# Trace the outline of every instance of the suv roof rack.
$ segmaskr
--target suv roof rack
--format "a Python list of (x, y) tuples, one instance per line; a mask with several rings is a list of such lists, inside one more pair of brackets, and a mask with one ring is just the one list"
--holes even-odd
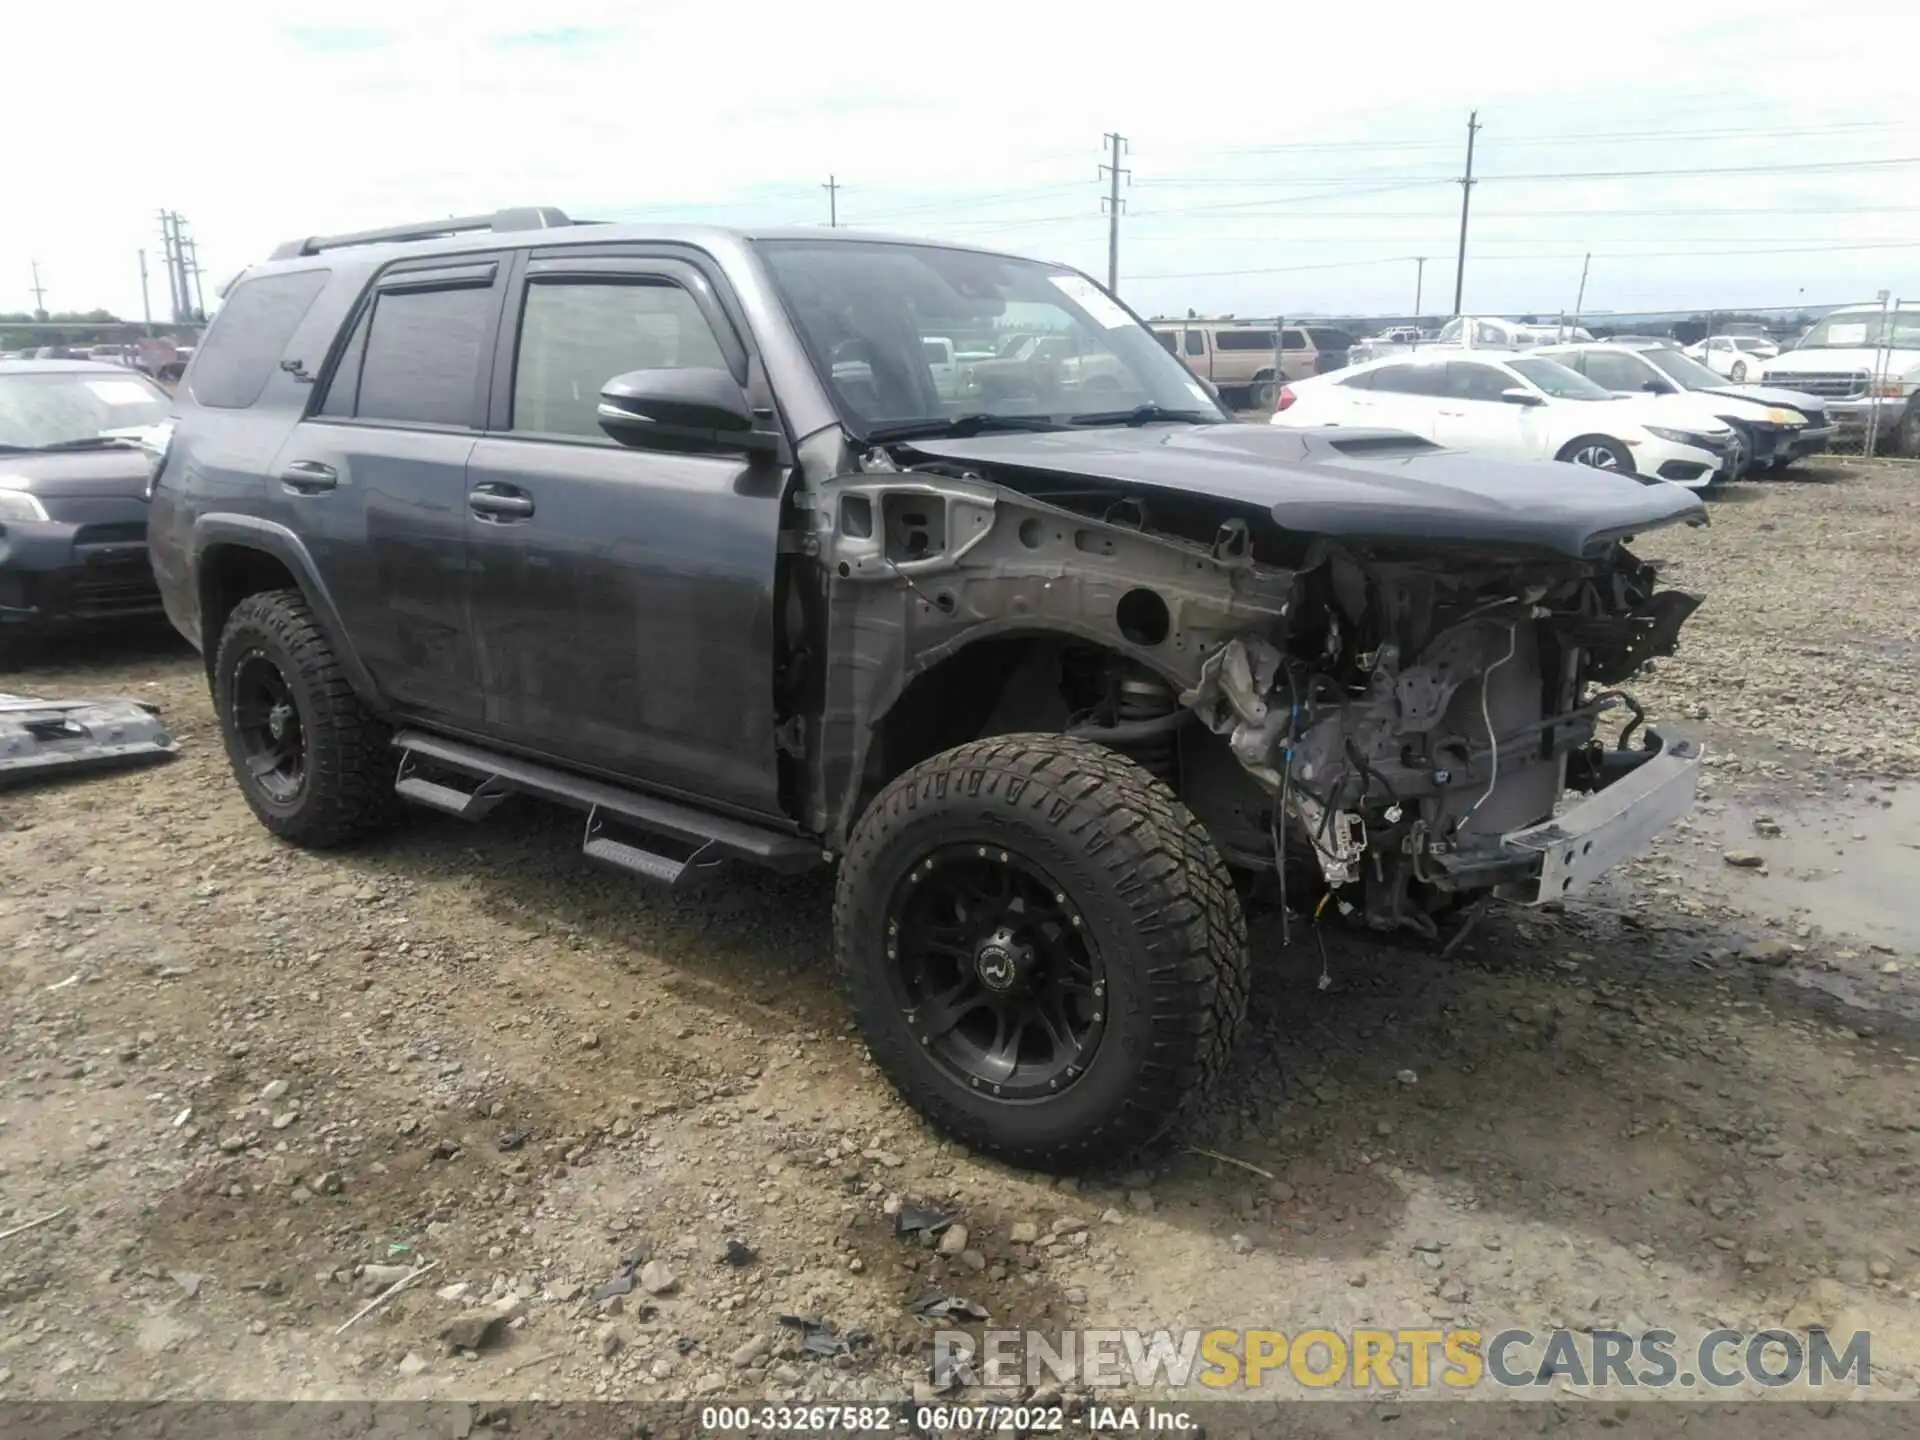
[(575, 222), (557, 207), (509, 207), (484, 215), (458, 217), (328, 236), (311, 236), (287, 241), (273, 250), (270, 259), (274, 261), (318, 255), (324, 251), (361, 245), (396, 243), (440, 238), (457, 234), (487, 231), (501, 233), (560, 227), (589, 222)]

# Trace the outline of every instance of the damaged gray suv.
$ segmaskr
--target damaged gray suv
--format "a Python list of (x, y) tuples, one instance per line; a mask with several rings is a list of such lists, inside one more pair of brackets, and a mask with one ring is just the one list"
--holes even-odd
[[(1581, 467), (1491, 462), (1385, 430), (1294, 431), (1238, 423), (1101, 287), (1069, 268), (954, 246), (814, 230), (749, 232), (581, 223), (544, 209), (290, 242), (238, 278), (185, 378), (151, 483), (150, 550), (170, 618), (202, 650), (235, 780), (265, 827), (301, 846), (338, 846), (393, 823), (404, 800), (475, 820), (512, 795), (580, 810), (586, 857), (662, 884), (689, 884), (726, 862), (836, 870), (835, 939), (852, 1006), (875, 1060), (928, 1119), (971, 1146), (1044, 1168), (1103, 1163), (1163, 1133), (1223, 1069), (1244, 1011), (1250, 965), (1241, 894), (1263, 876), (1295, 913), (1442, 939), (1488, 895), (1534, 904), (1575, 894), (1691, 804), (1698, 753), (1654, 734), (1619, 685), (1674, 644), (1697, 599), (1660, 586), (1629, 540), (1705, 514), (1687, 490)], [(988, 387), (970, 369), (1036, 334), (1020, 374), (996, 359)]]

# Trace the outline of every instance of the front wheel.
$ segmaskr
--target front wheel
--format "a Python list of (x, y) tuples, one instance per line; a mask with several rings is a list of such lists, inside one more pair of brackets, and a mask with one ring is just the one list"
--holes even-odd
[(1244, 1014), (1248, 982), (1246, 925), (1228, 871), (1202, 827), (1165, 785), (1132, 761), (1089, 741), (1030, 733), (975, 742), (933, 757), (890, 783), (862, 817), (841, 864), (835, 906), (836, 946), (853, 1009), (873, 1057), (904, 1097), (939, 1128), (971, 1147), (1035, 1168), (1066, 1170), (1107, 1163), (1162, 1136), (1224, 1069)]
[(1621, 442), (1606, 436), (1585, 436), (1570, 442), (1555, 456), (1557, 460), (1588, 466), (1594, 468), (1632, 474), (1635, 468), (1631, 454)]

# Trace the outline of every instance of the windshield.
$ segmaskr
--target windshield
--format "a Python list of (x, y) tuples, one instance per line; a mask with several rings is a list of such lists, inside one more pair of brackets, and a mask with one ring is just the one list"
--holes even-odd
[(1706, 366), (1677, 350), (1667, 349), (1654, 349), (1640, 352), (1641, 358), (1653, 365), (1686, 389), (1716, 388), (1725, 385), (1725, 378)]
[(1613, 400), (1612, 393), (1558, 362), (1538, 356), (1515, 358), (1507, 362), (1510, 368), (1552, 398), (1588, 401)]
[[(1054, 266), (996, 255), (933, 246), (838, 240), (778, 240), (756, 246), (842, 416), (855, 431), (979, 415), (1068, 422), (1075, 416), (1127, 412), (1147, 405), (1212, 421), (1228, 418), (1206, 391), (1146, 328), (1084, 276)], [(931, 336), (951, 338), (957, 351), (970, 352), (947, 376), (930, 373), (924, 341)], [(971, 359), (973, 352), (990, 352), (993, 359)]]
[(1920, 349), (1920, 311), (1900, 311), (1883, 318), (1879, 311), (1840, 313), (1828, 316), (1813, 327), (1798, 348), (1853, 348), (1890, 346), (1896, 349)]
[(55, 445), (69, 446), (131, 428), (149, 426), (165, 419), (172, 405), (166, 394), (138, 375), (83, 371), (0, 373), (0, 448), (37, 449)]
[(1743, 351), (1754, 352), (1764, 348), (1771, 348), (1771, 341), (1762, 338), (1743, 336), (1730, 337), (1735, 348)]

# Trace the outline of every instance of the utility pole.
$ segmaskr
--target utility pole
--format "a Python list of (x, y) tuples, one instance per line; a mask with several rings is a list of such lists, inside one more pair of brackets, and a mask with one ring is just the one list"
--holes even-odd
[(830, 228), (837, 228), (837, 192), (839, 188), (836, 177), (831, 173), (828, 182), (822, 187), (829, 194), (829, 220)]
[(1471, 191), (1474, 184), (1473, 171), (1474, 141), (1478, 128), (1477, 111), (1470, 113), (1464, 176), (1459, 183), (1463, 186), (1459, 241), (1456, 260), (1456, 284), (1454, 297), (1453, 312), (1456, 317), (1461, 315), (1464, 277), (1464, 269)]
[(33, 259), (30, 263), (32, 278), (32, 292), (35, 296), (35, 318), (44, 318), (46, 313), (44, 305), (44, 288), (41, 283), (38, 268), (38, 261)]
[[(201, 270), (197, 258), (197, 243), (191, 237), (181, 241), (184, 252), (182, 263), (182, 286), (183, 298), (187, 295), (190, 281), (191, 301), (189, 318), (197, 322), (203, 318), (205, 313), (201, 285)], [(176, 215), (176, 227), (180, 223)]]
[(143, 321), (146, 335), (151, 339), (153, 332), (152, 313), (146, 250), (142, 247), (138, 253), (143, 305)]
[(1108, 291), (1117, 296), (1118, 284), (1119, 218), (1124, 204), (1119, 193), (1123, 174), (1130, 181), (1130, 170), (1121, 168), (1120, 161), (1127, 145), (1126, 138), (1116, 132), (1104, 135), (1103, 139), (1109, 147), (1109, 162), (1098, 167), (1098, 174), (1108, 176), (1110, 183), (1109, 194), (1103, 198), (1109, 221)]
[(1584, 301), (1584, 292), (1588, 276), (1591, 258), (1591, 253), (1587, 252), (1583, 260), (1583, 264), (1574, 313), (1574, 323), (1578, 324)]
[(1421, 310), (1423, 287), (1424, 265), (1427, 257), (1417, 255), (1415, 259), (1417, 268), (1416, 273), (1416, 296), (1414, 310), (1414, 320), (1417, 328), (1422, 317)]
[(163, 261), (169, 285), (170, 317), (174, 324), (179, 324), (184, 318), (185, 303), (182, 296), (178, 249), (175, 225), (176, 217), (166, 210), (160, 210), (158, 215), (163, 246)]

